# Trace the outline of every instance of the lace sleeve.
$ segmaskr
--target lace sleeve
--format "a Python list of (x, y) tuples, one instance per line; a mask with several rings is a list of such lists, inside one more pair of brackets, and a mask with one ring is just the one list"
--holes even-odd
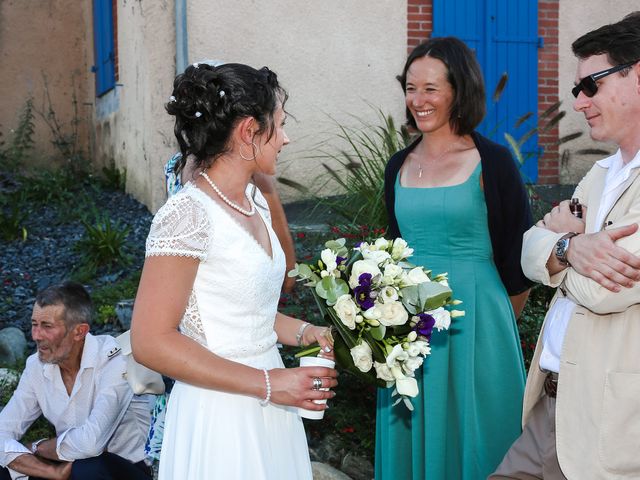
[(170, 198), (164, 206), (158, 211), (153, 220), (146, 242), (146, 257), (171, 255), (196, 258), (202, 261), (206, 260), (209, 242), (210, 222), (203, 205), (192, 197), (184, 194), (179, 194)]

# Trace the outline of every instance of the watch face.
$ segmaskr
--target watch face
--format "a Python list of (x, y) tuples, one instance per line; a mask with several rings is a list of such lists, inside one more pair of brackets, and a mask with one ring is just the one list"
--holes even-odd
[(556, 243), (555, 252), (556, 257), (562, 262), (566, 262), (566, 251), (568, 247), (569, 239), (565, 238), (561, 239)]

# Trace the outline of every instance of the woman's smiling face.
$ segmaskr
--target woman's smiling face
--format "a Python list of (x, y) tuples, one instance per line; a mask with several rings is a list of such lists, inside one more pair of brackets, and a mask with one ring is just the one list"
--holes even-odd
[(448, 71), (444, 63), (437, 59), (426, 56), (413, 61), (407, 71), (406, 80), (405, 97), (406, 105), (415, 120), (418, 130), (424, 133), (429, 133), (437, 131), (443, 128), (450, 130), (450, 112), (454, 97), (453, 88), (447, 79)]

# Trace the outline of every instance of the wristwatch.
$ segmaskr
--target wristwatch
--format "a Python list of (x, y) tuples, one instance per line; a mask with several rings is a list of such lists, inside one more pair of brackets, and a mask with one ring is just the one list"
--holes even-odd
[(44, 438), (41, 438), (41, 439), (34, 441), (31, 445), (31, 452), (33, 455), (37, 455), (38, 445), (48, 439)]
[(570, 232), (565, 235), (559, 239), (556, 243), (554, 250), (555, 255), (558, 260), (562, 265), (566, 266), (570, 265), (567, 259), (567, 251), (569, 247), (570, 239), (578, 234), (574, 232)]

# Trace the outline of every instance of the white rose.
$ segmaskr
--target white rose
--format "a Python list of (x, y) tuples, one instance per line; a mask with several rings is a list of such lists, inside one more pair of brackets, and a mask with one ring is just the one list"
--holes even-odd
[(330, 249), (324, 249), (321, 253), (321, 259), (325, 266), (325, 269), (329, 272), (333, 272), (337, 267), (337, 254)]
[(391, 257), (389, 253), (383, 250), (376, 250), (368, 248), (366, 249), (361, 249), (362, 254), (364, 259), (373, 261), (378, 265), (382, 263)]
[(415, 285), (427, 282), (431, 282), (429, 278), (422, 267), (416, 267), (409, 271), (407, 275), (407, 279), (409, 280), (410, 284)]
[(395, 379), (389, 368), (386, 363), (374, 362), (374, 367), (376, 371), (376, 376), (381, 379), (387, 382), (393, 382)]
[(349, 280), (349, 285), (352, 289), (359, 285), (359, 278), (361, 274), (365, 273), (369, 273), (374, 277), (381, 274), (380, 270), (375, 262), (368, 260), (358, 260), (352, 265), (351, 276)]
[(400, 344), (394, 346), (392, 350), (386, 358), (386, 363), (388, 367), (392, 369), (397, 366), (397, 363), (405, 360), (408, 358), (408, 354), (404, 350)]
[(388, 286), (384, 288), (379, 292), (379, 297), (383, 303), (391, 302), (399, 300), (398, 299), (398, 292), (394, 287)]
[(408, 257), (413, 254), (413, 249), (408, 248), (406, 241), (401, 238), (396, 238), (393, 243), (391, 255), (394, 261), (398, 261)]
[(395, 301), (389, 301), (389, 302), (380, 304), (376, 307), (380, 310), (380, 323), (385, 326), (404, 325), (408, 319), (408, 314), (401, 302)]
[(439, 331), (449, 328), (451, 321), (451, 316), (449, 311), (444, 309), (442, 306), (437, 309), (425, 313), (431, 314), (435, 320), (434, 328), (435, 328)]
[(403, 362), (402, 366), (405, 372), (409, 373), (410, 374), (414, 372), (414, 371), (422, 366), (424, 360), (422, 356), (419, 356), (415, 357), (411, 357)]
[(358, 312), (358, 308), (353, 300), (350, 295), (346, 294), (341, 296), (337, 299), (336, 303), (333, 307), (335, 311), (342, 323), (352, 330), (355, 329), (356, 319)]
[(372, 351), (370, 347), (367, 342), (362, 341), (362, 342), (351, 349), (350, 352), (355, 365), (361, 372), (367, 372), (373, 367)]
[(387, 285), (393, 285), (396, 278), (401, 278), (404, 271), (401, 267), (395, 264), (391, 263), (386, 265), (384, 269), (383, 276), (383, 283)]
[(417, 332), (415, 331), (411, 331), (407, 336), (407, 340), (410, 342), (414, 342), (417, 338)]

